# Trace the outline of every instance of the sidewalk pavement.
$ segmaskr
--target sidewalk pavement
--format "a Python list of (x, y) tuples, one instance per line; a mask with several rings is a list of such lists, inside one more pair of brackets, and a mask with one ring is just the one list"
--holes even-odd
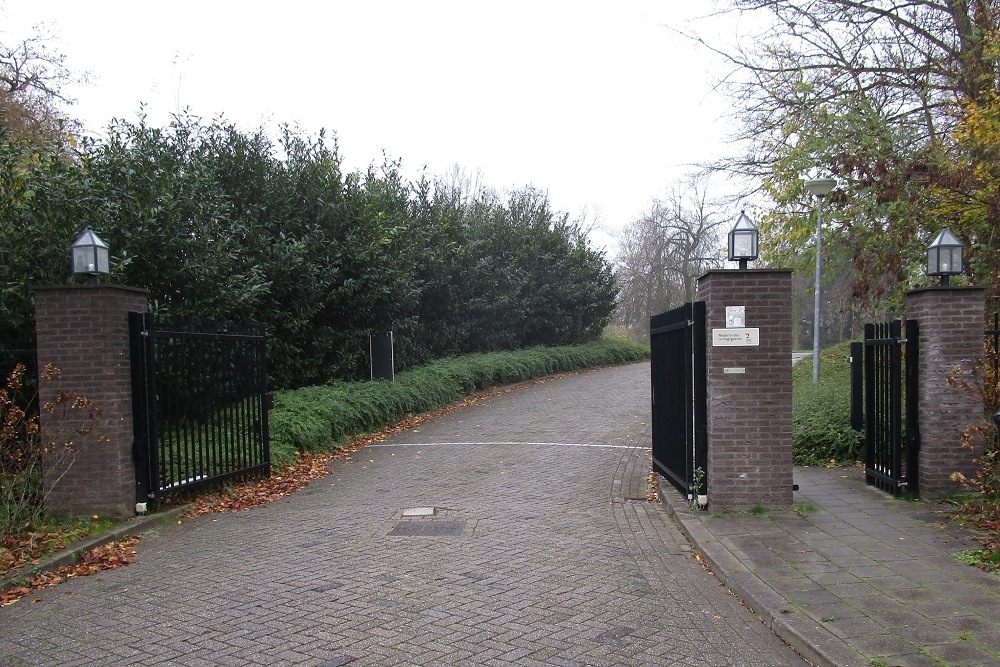
[(972, 667), (1000, 664), (1000, 574), (989, 574), (958, 560), (954, 553), (979, 548), (971, 533), (954, 520), (950, 506), (929, 502), (907, 502), (866, 486), (861, 468), (795, 468), (794, 510), (757, 514), (746, 512), (721, 514), (691, 509), (672, 487), (661, 488), (662, 499), (706, 564), (780, 636), (811, 661), (821, 665), (914, 666), (941, 665)]

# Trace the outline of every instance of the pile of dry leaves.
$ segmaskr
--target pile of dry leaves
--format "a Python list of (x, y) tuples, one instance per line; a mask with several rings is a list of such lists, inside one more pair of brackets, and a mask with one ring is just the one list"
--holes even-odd
[[(138, 542), (138, 537), (129, 537), (94, 548), (88, 552), (75, 564), (60, 567), (50, 572), (38, 573), (0, 594), (0, 605), (10, 605), (37, 590), (53, 587), (69, 579), (84, 576), (130, 564), (136, 560), (135, 546)], [(34, 602), (39, 602), (42, 598), (36, 598)]]

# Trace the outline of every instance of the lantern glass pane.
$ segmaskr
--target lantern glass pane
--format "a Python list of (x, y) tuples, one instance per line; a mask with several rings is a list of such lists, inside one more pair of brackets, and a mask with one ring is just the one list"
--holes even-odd
[(91, 247), (80, 247), (78, 246), (73, 248), (72, 257), (73, 255), (73, 272), (77, 274), (89, 272), (88, 265), (92, 260), (93, 252)]
[(956, 274), (962, 273), (962, 247), (955, 247), (950, 249), (950, 266), (949, 270)]
[(736, 233), (734, 236), (734, 251), (733, 253), (736, 258), (748, 258), (753, 256), (752, 239), (752, 235), (748, 233)]
[(96, 270), (100, 273), (105, 274), (109, 273), (109, 252), (107, 248), (96, 248), (97, 262)]

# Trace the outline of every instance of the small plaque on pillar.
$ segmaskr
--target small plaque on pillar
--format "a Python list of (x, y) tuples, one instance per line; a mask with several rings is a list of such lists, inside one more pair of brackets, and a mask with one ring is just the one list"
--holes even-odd
[(712, 329), (712, 346), (759, 346), (759, 328), (727, 328), (725, 329)]
[(726, 306), (726, 328), (742, 328), (746, 326), (745, 315), (745, 306)]

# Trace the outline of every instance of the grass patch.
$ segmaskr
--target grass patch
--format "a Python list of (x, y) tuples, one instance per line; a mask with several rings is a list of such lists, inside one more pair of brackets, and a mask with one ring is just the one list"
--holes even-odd
[(863, 433), (852, 430), (850, 423), (850, 342), (844, 342), (822, 350), (820, 354), (820, 382), (814, 385), (812, 378), (812, 364), (802, 361), (794, 365), (792, 370), (793, 392), (793, 460), (796, 465), (834, 465), (850, 463), (863, 458)]
[(810, 513), (817, 511), (817, 507), (813, 504), (795, 503), (793, 505), (793, 511), (800, 516), (805, 516)]
[(989, 572), (996, 572), (1000, 571), (1000, 550), (995, 550), (987, 548), (982, 549), (956, 552), (953, 555), (959, 560), (964, 563), (975, 566)]

